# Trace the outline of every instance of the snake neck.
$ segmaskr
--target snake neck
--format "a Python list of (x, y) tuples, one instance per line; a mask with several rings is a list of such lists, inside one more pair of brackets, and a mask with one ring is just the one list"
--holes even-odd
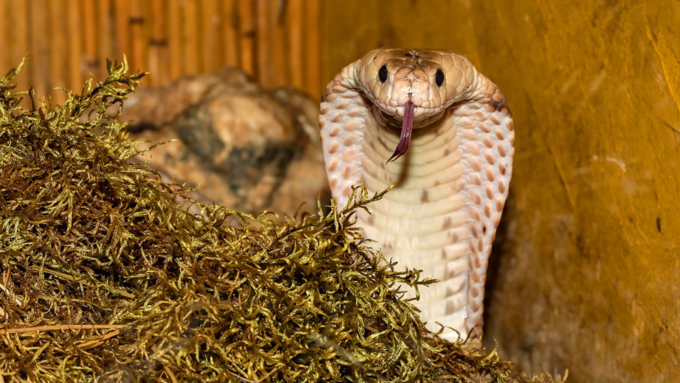
[[(462, 153), (459, 149), (460, 139), (457, 135), (457, 128), (451, 118), (454, 110), (446, 110), (438, 120), (434, 123), (414, 129), (410, 147), (407, 153), (395, 162), (386, 163), (399, 140), (399, 131), (392, 127), (383, 125), (373, 118), (368, 118), (362, 133), (363, 138), (362, 147), (363, 156), (361, 161), (360, 180), (371, 189), (381, 190), (395, 183), (395, 191), (387, 194), (385, 200), (395, 200), (407, 206), (411, 217), (420, 216), (416, 211), (425, 204), (437, 202), (453, 193), (458, 193), (463, 186), (461, 182), (456, 183), (463, 168), (455, 165), (462, 159)], [(404, 194), (408, 194), (412, 198), (404, 200)], [(419, 193), (418, 199), (414, 196)], [(399, 214), (394, 211), (390, 214)]]
[[(468, 300), (470, 258), (472, 254), (469, 244), (470, 232), (469, 227), (470, 217), (464, 179), (466, 168), (463, 160), (464, 154), (453, 109), (447, 109), (439, 120), (432, 124), (414, 131), (410, 148), (406, 155), (393, 163), (385, 164), (399, 138), (398, 130), (378, 124), (373, 118), (368, 120), (363, 132), (363, 154), (359, 179), (372, 192), (380, 191), (395, 183), (395, 188), (371, 206), (372, 215), (360, 211), (358, 225), (363, 228), (365, 236), (375, 240), (386, 258), (398, 262), (398, 268), (408, 267), (422, 270), (422, 276), (437, 279), (441, 282), (420, 290), (420, 299), (414, 303), (421, 311), (431, 330), (435, 331), (439, 329), (435, 322), (440, 322), (464, 332), (469, 330), (467, 323), (469, 304), (477, 304)], [(408, 299), (416, 296), (415, 289), (405, 288)]]

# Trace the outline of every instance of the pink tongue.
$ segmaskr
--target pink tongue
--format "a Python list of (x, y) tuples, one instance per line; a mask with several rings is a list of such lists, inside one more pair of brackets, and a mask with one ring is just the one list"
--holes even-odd
[(413, 122), (414, 118), (414, 110), (415, 108), (413, 102), (408, 102), (404, 107), (404, 115), (403, 122), (400, 139), (396, 149), (392, 156), (390, 158), (387, 163), (395, 161), (400, 157), (404, 155), (408, 149), (411, 139)]

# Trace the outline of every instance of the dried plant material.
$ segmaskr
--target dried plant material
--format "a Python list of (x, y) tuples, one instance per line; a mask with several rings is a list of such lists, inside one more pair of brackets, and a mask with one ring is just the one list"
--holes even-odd
[[(13, 69), (0, 82), (0, 300), (3, 313), (0, 340), (0, 375), (5, 382), (132, 382), (136, 381), (195, 382), (383, 382), (475, 382), (551, 382), (549, 375), (530, 379), (495, 354), (466, 348), (464, 343), (446, 343), (426, 330), (413, 306), (395, 286), (400, 282), (423, 289), (434, 281), (420, 279), (417, 270), (401, 270), (367, 247), (353, 225), (357, 212), (384, 195), (368, 196), (365, 189), (356, 189), (347, 207), (339, 212), (276, 220), (269, 214), (251, 215), (192, 201), (182, 186), (162, 182), (158, 173), (129, 159), (140, 154), (116, 116), (106, 115), (106, 109), (122, 103), (144, 74), (126, 75), (127, 63), (108, 63), (109, 78), (93, 87), (90, 80), (79, 95), (68, 91), (68, 99), (63, 106), (45, 104), (26, 110), (19, 107), (19, 99), (28, 93), (12, 93), (11, 81), (18, 71)], [(231, 216), (242, 222), (238, 228), (224, 224)], [(201, 214), (188, 213), (189, 203), (200, 207)]]

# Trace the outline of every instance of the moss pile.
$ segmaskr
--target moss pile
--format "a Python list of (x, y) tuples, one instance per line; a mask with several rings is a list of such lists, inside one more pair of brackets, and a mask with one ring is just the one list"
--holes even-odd
[[(184, 186), (161, 182), (159, 174), (130, 159), (142, 154), (128, 138), (123, 123), (105, 111), (120, 105), (145, 74), (126, 75), (128, 64), (108, 63), (109, 78), (93, 87), (91, 79), (78, 95), (67, 90), (68, 100), (62, 106), (43, 103), (37, 108), (32, 92), (14, 93), (11, 81), (19, 71), (11, 70), (0, 82), (0, 328), (0, 382), (164, 381), (245, 382), (369, 382), (502, 381), (506, 382), (553, 381), (548, 375), (528, 379), (512, 364), (460, 344), (447, 343), (428, 333), (418, 318), (415, 308), (394, 285), (399, 282), (421, 287), (430, 283), (413, 271), (399, 271), (367, 247), (352, 225), (356, 211), (382, 195), (370, 197), (361, 188), (343, 212), (277, 220), (271, 214), (247, 215), (219, 206), (200, 205), (186, 196)], [(26, 110), (18, 104), (23, 96), (29, 96), (32, 107)], [(188, 213), (188, 204), (198, 204), (201, 214)], [(237, 228), (224, 223), (235, 218), (242, 222)]]

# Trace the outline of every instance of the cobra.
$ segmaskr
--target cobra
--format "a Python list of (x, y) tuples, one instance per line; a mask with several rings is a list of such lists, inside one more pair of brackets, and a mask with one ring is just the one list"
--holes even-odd
[[(435, 278), (440, 281), (420, 291), (420, 300), (414, 302), (429, 330), (439, 331), (439, 324), (447, 327), (440, 336), (452, 341), (471, 332), (473, 337), (481, 337), (484, 290), (489, 255), (508, 193), (514, 150), (513, 121), (504, 97), (496, 85), (478, 71), (465, 56), (443, 50), (376, 49), (342, 69), (328, 85), (320, 106), (320, 127), (326, 170), (333, 197), (340, 209), (346, 205), (351, 187), (362, 183), (371, 192), (382, 191), (394, 183), (396, 187), (371, 206), (372, 215), (360, 211), (357, 226), (363, 227), (363, 236), (376, 241), (373, 245), (381, 249), (386, 258), (398, 262), (398, 266), (422, 270), (422, 276)], [(414, 289), (407, 288), (406, 297), (415, 297)]]

